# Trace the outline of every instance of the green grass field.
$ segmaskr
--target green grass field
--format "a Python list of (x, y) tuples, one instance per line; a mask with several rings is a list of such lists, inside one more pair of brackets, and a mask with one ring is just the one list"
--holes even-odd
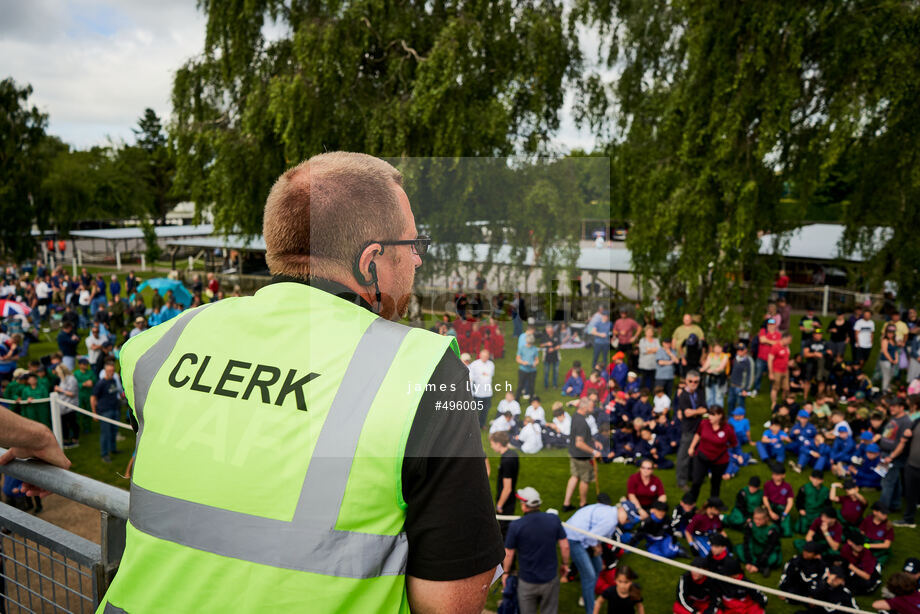
[[(562, 509), (566, 483), (569, 477), (568, 456), (566, 450), (543, 450), (535, 455), (522, 454), (517, 488), (532, 486), (540, 492), (544, 503), (541, 509)], [(646, 611), (650, 614), (670, 612), (674, 601), (676, 586), (682, 570), (627, 553), (621, 560), (636, 570), (640, 577), (637, 582), (642, 586)], [(891, 558), (883, 573), (884, 579), (899, 570), (905, 558), (920, 553), (920, 530), (897, 528)], [(637, 468), (630, 465), (600, 463), (598, 473), (599, 487), (615, 500), (625, 495), (627, 479)], [(770, 479), (770, 471), (763, 463), (743, 468), (734, 479), (722, 485), (721, 497), (731, 509), (737, 491), (745, 485), (751, 476), (758, 474), (765, 483)], [(516, 387), (517, 369), (513, 355), (517, 342), (511, 338), (511, 324), (504, 329), (506, 337), (506, 356), (496, 363), (495, 382), (503, 384), (506, 380)], [(752, 438), (758, 440), (763, 431), (763, 425), (770, 417), (769, 394), (762, 394), (747, 401), (747, 415), (752, 425)], [(560, 613), (583, 612), (577, 605), (580, 590), (578, 582), (560, 585)], [(548, 414), (552, 402), (568, 400), (556, 390), (543, 388), (542, 365), (538, 369), (536, 392)], [(665, 486), (671, 507), (675, 504), (683, 493), (676, 485), (675, 470), (655, 470)], [(570, 367), (573, 360), (581, 360), (583, 365), (591, 364), (591, 348), (575, 350), (562, 350), (561, 375)], [(790, 614), (800, 608), (783, 603), (778, 597), (770, 597), (767, 608), (769, 613)], [(492, 489), (494, 494), (498, 457), (489, 447), (487, 434), (483, 434), (483, 442), (493, 470)], [(785, 478), (796, 490), (807, 481), (807, 472), (798, 475), (790, 470)], [(775, 588), (779, 582), (779, 572), (774, 572), (768, 580), (757, 574), (751, 581)], [(783, 539), (783, 562), (794, 556), (793, 538)], [(500, 598), (500, 586), (494, 588), (488, 604), (493, 610)], [(862, 608), (871, 611), (872, 596), (857, 599)], [(879, 491), (863, 490), (870, 504), (879, 498)], [(733, 543), (741, 543), (741, 532), (728, 530)], [(702, 488), (700, 502), (708, 496), (708, 482)], [(594, 492), (592, 488), (589, 492), (589, 503), (594, 503)], [(492, 419), (500, 396), (494, 398)], [(564, 521), (572, 513), (565, 513), (560, 515)], [(832, 476), (828, 474), (825, 482), (830, 485)], [(747, 446), (745, 451), (754, 452), (753, 446)], [(577, 494), (572, 500), (577, 506)], [(894, 520), (900, 514), (892, 514)]]
[[(565, 486), (569, 476), (567, 451), (563, 450), (545, 450), (535, 455), (523, 455), (517, 487), (533, 486), (541, 493), (544, 502), (543, 509), (562, 509)], [(104, 482), (124, 488), (128, 488), (128, 481), (118, 475), (124, 472), (134, 446), (134, 435), (129, 431), (122, 431), (126, 439), (118, 443), (119, 453), (111, 464), (102, 463), (99, 453), (98, 425), (94, 423), (89, 433), (82, 435), (80, 447), (66, 451), (74, 471)], [(681, 570), (648, 560), (636, 555), (628, 554), (622, 559), (639, 573), (645, 599), (646, 611), (650, 614), (670, 612), (674, 599), (675, 589)], [(890, 563), (883, 573), (886, 578), (899, 569), (905, 558), (920, 553), (920, 531), (908, 529), (896, 529), (896, 538)], [(616, 500), (625, 494), (626, 479), (636, 470), (633, 466), (614, 464), (601, 464), (599, 468), (599, 486)], [(502, 325), (506, 336), (506, 356), (496, 362), (495, 383), (510, 382), (513, 387), (517, 385), (517, 366), (513, 359), (516, 346), (510, 322)], [(742, 468), (735, 479), (723, 485), (722, 498), (730, 507), (738, 489), (744, 486), (751, 475), (759, 475), (763, 481), (769, 480), (769, 470), (762, 464)], [(762, 424), (770, 418), (769, 395), (763, 395), (747, 401), (748, 415), (752, 425), (752, 436), (757, 440), (763, 429)], [(577, 606), (579, 583), (561, 585), (560, 613), (572, 613), (582, 611)], [(30, 359), (56, 352), (55, 331), (40, 334), (41, 342), (30, 346)], [(574, 359), (586, 365), (591, 361), (591, 349), (563, 350), (559, 381)], [(557, 389), (544, 389), (540, 365), (535, 389), (548, 413), (553, 402), (564, 399)], [(674, 469), (656, 472), (664, 484), (672, 506), (682, 493), (676, 486)], [(785, 604), (777, 598), (770, 598), (767, 610), (772, 613), (792, 613), (797, 609)], [(796, 490), (807, 481), (807, 475), (790, 472), (786, 478)], [(494, 472), (497, 468), (497, 457), (491, 450), (484, 432), (483, 443), (493, 468), (492, 489), (494, 493)], [(778, 583), (779, 573), (775, 572), (768, 580), (758, 575), (751, 580), (774, 588)], [(784, 561), (794, 554), (791, 538), (782, 540)], [(494, 609), (501, 587), (497, 582), (488, 605)], [(859, 598), (859, 603), (868, 611), (873, 597)], [(878, 492), (864, 492), (871, 503), (878, 498)], [(495, 408), (503, 393), (496, 393), (491, 418), (495, 415)], [(734, 542), (740, 541), (741, 533), (728, 531)], [(708, 496), (708, 484), (703, 487), (701, 500)], [(593, 488), (589, 494), (589, 502), (594, 502)], [(93, 266), (94, 271), (111, 271)], [(562, 514), (563, 520), (571, 514)]]

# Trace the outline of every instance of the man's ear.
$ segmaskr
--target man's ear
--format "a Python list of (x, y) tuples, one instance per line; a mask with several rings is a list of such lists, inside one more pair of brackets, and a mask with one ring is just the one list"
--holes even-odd
[(364, 286), (369, 286), (375, 283), (378, 279), (375, 265), (373, 259), (378, 253), (382, 253), (382, 246), (378, 243), (371, 242), (366, 244), (355, 260), (353, 267), (353, 275), (358, 283)]

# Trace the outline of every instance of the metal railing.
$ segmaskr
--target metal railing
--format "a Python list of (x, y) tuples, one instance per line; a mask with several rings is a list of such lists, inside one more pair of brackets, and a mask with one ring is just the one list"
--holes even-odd
[[(6, 479), (12, 478), (35, 485), (100, 511), (101, 543), (96, 543), (9, 505), (0, 504), (0, 596), (4, 612), (93, 612), (104, 595), (121, 559), (125, 543), (125, 527), (129, 505), (129, 492), (81, 475), (33, 460), (18, 460), (0, 468)], [(0, 448), (0, 455), (7, 450)]]

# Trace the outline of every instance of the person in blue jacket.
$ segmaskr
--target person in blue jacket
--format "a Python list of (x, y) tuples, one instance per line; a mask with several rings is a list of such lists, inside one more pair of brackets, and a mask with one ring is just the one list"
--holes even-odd
[(817, 433), (816, 427), (810, 423), (811, 416), (807, 410), (803, 409), (798, 411), (796, 418), (796, 423), (789, 429), (789, 437), (790, 441), (786, 445), (786, 451), (793, 457), (797, 456), (802, 446), (804, 441), (813, 441), (814, 437)]
[(733, 411), (729, 424), (734, 428), (737, 439), (740, 445), (745, 445), (751, 442), (750, 429), (750, 422), (746, 417), (746, 412), (744, 406), (738, 406)]
[(854, 480), (859, 487), (865, 487), (879, 489), (881, 488), (881, 475), (875, 471), (880, 461), (880, 447), (874, 443), (870, 443), (865, 448), (864, 455), (856, 455), (854, 460), (861, 461), (852, 465), (848, 469), (848, 473), (853, 476)]
[(855, 445), (849, 431), (843, 423), (839, 423), (835, 429), (835, 436), (834, 441), (831, 447), (830, 461), (836, 475), (844, 475), (846, 467), (850, 462), (855, 449)]
[(584, 387), (584, 380), (576, 369), (572, 374), (564, 383), (562, 389), (562, 395), (565, 396), (579, 397), (581, 394)]
[(817, 470), (824, 470), (830, 463), (831, 446), (827, 444), (823, 435), (818, 432), (812, 441), (804, 441), (800, 449), (797, 461), (793, 468), (798, 474), (805, 468), (810, 466)]
[(789, 439), (787, 434), (782, 429), (779, 420), (772, 420), (767, 431), (765, 431), (760, 441), (756, 443), (756, 448), (760, 457), (761, 461), (767, 461), (773, 459), (780, 463), (785, 462), (785, 444)]

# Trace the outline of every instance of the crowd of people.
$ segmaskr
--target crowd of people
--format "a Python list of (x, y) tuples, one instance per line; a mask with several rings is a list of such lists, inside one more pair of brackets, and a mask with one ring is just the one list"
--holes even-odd
[[(834, 604), (853, 604), (853, 596), (878, 592), (896, 527), (914, 527), (920, 483), (920, 365), (920, 320), (913, 309), (880, 322), (864, 307), (823, 320), (809, 308), (794, 325), (789, 304), (782, 298), (770, 304), (756, 332), (731, 339), (707, 338), (703, 325), (688, 313), (670, 335), (665, 335), (652, 314), (640, 314), (641, 324), (624, 308), (614, 320), (603, 306), (582, 326), (526, 319), (509, 343), (516, 346), (517, 388), (505, 391), (489, 423), (497, 349), (507, 345), (491, 314), (481, 321), (462, 310), (455, 319), (445, 316), (434, 330), (456, 335), (492, 449), (500, 455), (496, 510), (509, 515), (516, 513), (515, 486), (520, 457), (553, 447), (568, 449), (570, 470), (561, 512), (576, 512), (566, 523), (671, 558), (693, 558), (701, 567), (739, 578), (782, 570), (779, 587), (793, 594), (809, 594)], [(632, 570), (618, 578), (615, 550), (601, 548), (596, 541), (566, 527), (565, 566), (572, 562), (587, 612), (606, 602), (610, 611), (641, 611)], [(521, 611), (555, 611), (559, 577), (544, 560), (541, 573), (533, 574), (522, 550), (536, 549), (556, 561), (556, 549), (544, 537), (558, 530), (512, 529), (538, 509), (539, 497), (525, 504), (520, 490), (522, 520), (502, 523), (509, 552), (517, 552), (519, 567), (516, 590), (523, 597)], [(763, 612), (767, 600), (762, 594), (688, 573), (680, 581), (674, 612)], [(588, 504), (588, 493), (599, 463), (626, 463), (638, 466), (618, 500)], [(920, 602), (916, 579), (906, 583), (903, 572), (891, 576), (875, 606), (892, 612), (913, 611)], [(744, 466), (759, 464), (766, 469), (738, 490), (730, 514), (720, 492)], [(760, 435), (747, 416), (747, 402), (761, 394), (769, 394), (770, 417)], [(559, 378), (563, 338), (570, 347), (590, 347), (593, 361), (586, 368), (577, 360)], [(673, 469), (681, 495), (672, 508), (656, 471)], [(535, 390), (541, 364), (545, 394), (564, 397), (545, 408)], [(797, 491), (785, 479), (787, 469), (810, 476)], [(797, 556), (783, 562), (781, 543), (793, 538)], [(739, 530), (743, 537), (733, 545), (724, 528)], [(878, 500), (869, 507), (865, 494), (878, 490)], [(913, 558), (904, 564), (905, 571), (920, 566)], [(708, 481), (709, 496), (700, 504), (700, 494)], [(888, 515), (901, 511), (903, 517), (892, 521)]]
[[(61, 267), (51, 269), (39, 261), (21, 266), (7, 266), (0, 279), (0, 298), (11, 302), (0, 328), (0, 402), (16, 413), (51, 427), (50, 394), (55, 391), (63, 402), (61, 408), (63, 447), (69, 449), (79, 445), (81, 437), (90, 432), (93, 419), (71, 408), (75, 407), (114, 420), (128, 421), (132, 418), (126, 409), (122, 384), (116, 368), (120, 347), (124, 342), (148, 328), (169, 320), (187, 308), (224, 298), (218, 280), (210, 272), (203, 280), (199, 274), (194, 276), (187, 306), (178, 300), (173, 290), (152, 293), (149, 306), (138, 289), (142, 281), (132, 270), (126, 276), (91, 274), (84, 268), (76, 278)], [(100, 451), (102, 462), (112, 462), (112, 456), (117, 455), (118, 426), (100, 420)], [(16, 481), (6, 477), (3, 488), (6, 501), (18, 507), (41, 512), (40, 498), (28, 498), (18, 494)], [(58, 350), (30, 359), (29, 346), (44, 340), (52, 341)]]

